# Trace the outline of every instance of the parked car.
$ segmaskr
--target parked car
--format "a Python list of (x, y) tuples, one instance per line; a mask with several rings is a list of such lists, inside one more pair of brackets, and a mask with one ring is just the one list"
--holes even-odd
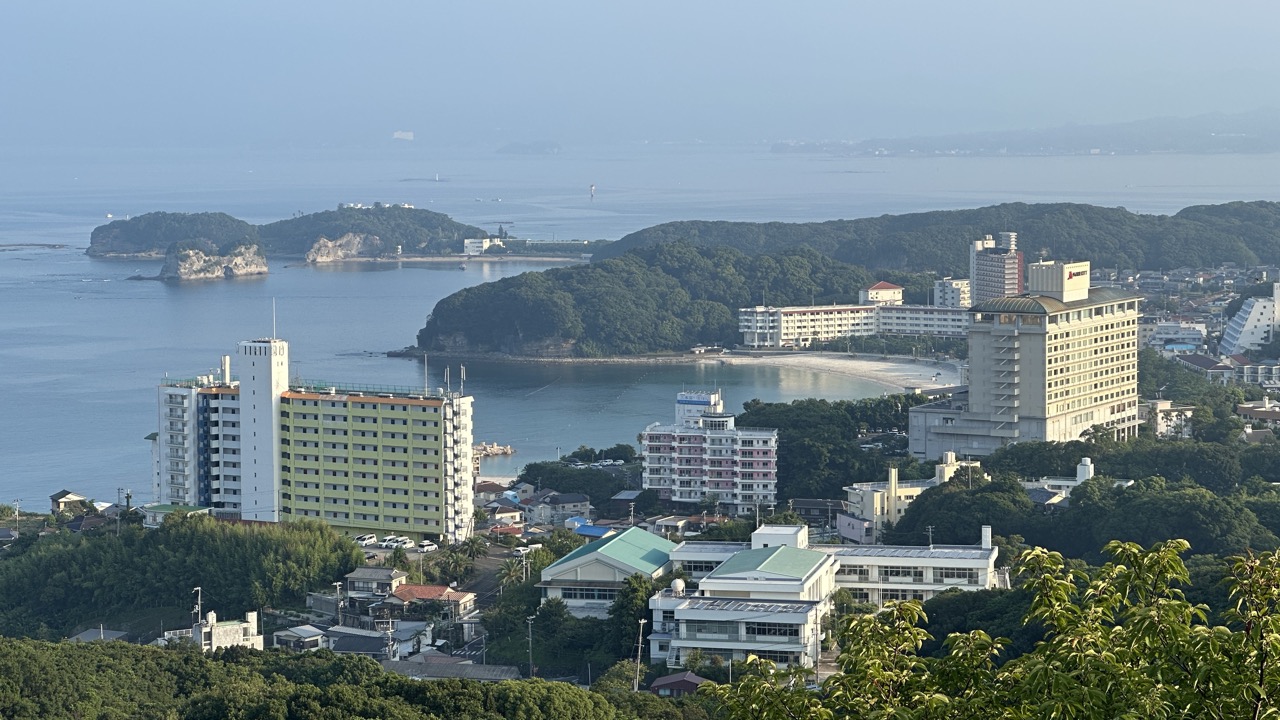
[(533, 544), (514, 548), (512, 554), (517, 557), (522, 557), (535, 550), (543, 548), (542, 544)]
[(364, 547), (375, 544), (379, 541), (375, 534), (365, 534), (356, 537), (354, 540), (359, 546)]
[(408, 547), (412, 546), (413, 542), (409, 538), (400, 536), (388, 536), (379, 543), (379, 547), (389, 549)]
[(418, 543), (417, 548), (419, 552), (424, 553), (434, 552), (439, 549), (439, 546), (435, 543), (429, 540), (423, 540)]

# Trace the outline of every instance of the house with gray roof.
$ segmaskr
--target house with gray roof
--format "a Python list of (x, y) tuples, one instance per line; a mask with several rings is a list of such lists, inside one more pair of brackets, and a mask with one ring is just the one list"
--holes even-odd
[(543, 601), (553, 598), (560, 598), (575, 617), (607, 617), (609, 609), (627, 578), (637, 573), (655, 579), (671, 569), (670, 552), (676, 544), (638, 528), (630, 528), (623, 532), (583, 545), (543, 570), (538, 585), (542, 592)]

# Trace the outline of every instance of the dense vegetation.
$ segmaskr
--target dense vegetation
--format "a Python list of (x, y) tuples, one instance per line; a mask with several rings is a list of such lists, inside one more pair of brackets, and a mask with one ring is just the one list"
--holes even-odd
[(839, 672), (824, 681), (820, 692), (806, 691), (800, 672), (777, 672), (763, 665), (763, 673), (711, 690), (723, 705), (721, 717), (744, 720), (847, 717), (910, 720), (953, 718), (1012, 720), (1026, 718), (1275, 718), (1279, 712), (1273, 699), (1280, 689), (1280, 557), (1271, 552), (1232, 560), (1221, 623), (1209, 621), (1206, 608), (1189, 601), (1183, 589), (1193, 578), (1180, 556), (1189, 545), (1178, 539), (1144, 550), (1136, 544), (1112, 542), (1105, 548), (1113, 560), (1090, 572), (1074, 567), (1057, 554), (1039, 548), (1025, 553), (1018, 566), (1030, 600), (1025, 618), (1046, 628), (1045, 639), (1025, 654), (999, 665), (1009, 641), (981, 630), (952, 634), (941, 657), (921, 656), (922, 645), (933, 638), (920, 626), (925, 618), (918, 602), (903, 602), (876, 616), (852, 616), (840, 630)]
[(1069, 203), (1043, 204), (1011, 203), (977, 209), (929, 212), (802, 224), (693, 221), (665, 223), (633, 233), (597, 253), (597, 259), (612, 257), (652, 244), (682, 241), (701, 247), (731, 247), (750, 254), (776, 253), (793, 247), (809, 247), (826, 256), (874, 269), (927, 270), (964, 277), (968, 274), (968, 241), (1005, 229), (1019, 232), (1019, 247), (1030, 257), (1045, 249), (1052, 258), (1090, 260), (1097, 266), (1143, 269), (1215, 266), (1227, 261), (1247, 265), (1280, 262), (1280, 203), (1259, 201), (1189, 207), (1172, 216), (1135, 214), (1123, 209)]
[(224, 250), (239, 244), (259, 243), (267, 255), (303, 256), (321, 236), (334, 240), (348, 233), (376, 235), (387, 253), (394, 253), (397, 246), (406, 254), (444, 254), (462, 252), (464, 239), (488, 236), (482, 229), (455, 222), (445, 215), (426, 210), (396, 206), (377, 206), (370, 208), (344, 208), (303, 215), (257, 227), (223, 213), (150, 213), (124, 220), (116, 220), (94, 229), (87, 253), (92, 256), (141, 253), (163, 253), (172, 244), (185, 241), (205, 241)]
[(464, 239), (487, 237), (487, 233), (481, 229), (453, 221), (446, 215), (422, 209), (393, 206), (367, 208), (342, 208), (294, 217), (261, 226), (259, 230), (264, 250), (269, 254), (304, 255), (319, 237), (336, 239), (347, 233), (365, 234), (379, 237), (385, 253), (393, 253), (398, 245), (405, 254), (446, 254), (462, 252)]
[(833, 401), (814, 399), (799, 400), (788, 403), (764, 403), (756, 399), (744, 404), (745, 412), (737, 417), (736, 424), (740, 427), (776, 428), (779, 432), (777, 497), (781, 504), (792, 498), (836, 498), (845, 496), (841, 488), (853, 483), (884, 480), (890, 464), (897, 466), (901, 480), (910, 480), (933, 475), (932, 468), (909, 458), (887, 456), (884, 448), (861, 449), (867, 435), (889, 432), (894, 429), (906, 430), (909, 408), (927, 401), (925, 395), (913, 394), (849, 401)]
[(383, 671), (376, 662), (364, 657), (334, 655), (328, 651), (294, 654), (233, 648), (205, 656), (191, 648), (163, 649), (118, 643), (62, 644), (7, 639), (0, 642), (0, 715), (10, 720), (43, 720), (47, 718), (186, 720), (346, 720), (353, 719), (404, 720), (560, 720), (622, 720), (641, 717), (668, 720), (699, 720), (708, 714), (694, 702), (674, 702), (651, 696), (630, 699), (617, 691), (617, 678), (602, 678), (599, 694), (567, 684), (536, 680), (484, 683), (462, 680), (419, 681)]
[(74, 535), (66, 532), (37, 539), (35, 534), (25, 535), (8, 550), (0, 567), (0, 635), (58, 639), (103, 622), (110, 626), (116, 617), (145, 609), (193, 607), (192, 588), (202, 586), (205, 607), (230, 618), (268, 605), (301, 604), (307, 591), (325, 587), (363, 563), (362, 552), (323, 523), (308, 521), (271, 525), (250, 526), (219, 522), (204, 515), (181, 519), (171, 516), (160, 529), (148, 531), (129, 525), (110, 533)]
[(90, 245), (86, 252), (89, 256), (102, 256), (114, 254), (149, 253), (163, 254), (173, 244), (183, 242), (195, 242), (197, 247), (211, 247), (223, 251), (242, 244), (251, 244), (259, 242), (259, 232), (257, 227), (224, 213), (177, 213), (155, 212), (124, 220), (115, 220), (92, 231)]
[(1238, 202), (1221, 205), (1189, 207), (1172, 216), (1138, 215), (1123, 209), (1074, 204), (1008, 204), (971, 210), (946, 211), (800, 224), (687, 221), (663, 224), (634, 233), (597, 251), (591, 265), (531, 273), (465, 289), (438, 302), (418, 336), (417, 346), (431, 350), (590, 357), (676, 351), (698, 344), (735, 344), (740, 341), (736, 319), (738, 308), (762, 304), (778, 306), (857, 302), (858, 291), (877, 279), (903, 285), (906, 303), (926, 303), (934, 274), (967, 276), (969, 241), (1004, 229), (1020, 232), (1020, 247), (1032, 258), (1044, 250), (1050, 257), (1092, 260), (1096, 266), (1143, 269), (1280, 262), (1280, 202)]
[(825, 257), (811, 248), (795, 248), (775, 256), (751, 255), (729, 247), (699, 248), (687, 243), (668, 243), (592, 264), (524, 274), (464, 289), (439, 301), (417, 338), (422, 348), (533, 354), (558, 354), (588, 357), (684, 350), (695, 344), (735, 344), (738, 340), (736, 309), (766, 301), (772, 305), (857, 302), (859, 290), (870, 284), (871, 276), (863, 269)]

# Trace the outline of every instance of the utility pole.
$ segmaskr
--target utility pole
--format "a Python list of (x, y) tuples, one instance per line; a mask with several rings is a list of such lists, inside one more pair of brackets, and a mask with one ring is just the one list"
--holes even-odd
[(341, 594), (343, 582), (339, 581), (333, 583), (335, 590), (335, 605), (337, 621), (337, 624), (340, 628), (343, 624), (342, 615), (342, 598)]
[(533, 678), (532, 648), (532, 624), (536, 616), (531, 615), (526, 617), (526, 619), (528, 630), (528, 653), (529, 677)]
[(633, 691), (638, 693), (639, 688), (641, 665), (641, 657), (643, 646), (643, 629), (647, 621), (645, 618), (640, 618), (638, 635), (636, 661), (636, 669), (635, 678), (633, 686)]
[(928, 536), (930, 549), (934, 548), (933, 547), (933, 538), (934, 526), (930, 525), (925, 527), (925, 529)]
[(196, 604), (194, 610), (195, 618), (193, 625), (200, 624), (202, 617), (202, 587), (198, 586), (193, 589), (193, 591), (197, 596)]

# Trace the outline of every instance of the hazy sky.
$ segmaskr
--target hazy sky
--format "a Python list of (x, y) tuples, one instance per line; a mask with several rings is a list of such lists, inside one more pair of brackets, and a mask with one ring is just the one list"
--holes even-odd
[(286, 141), (343, 145), (385, 142), (393, 130), (413, 130), (419, 140), (455, 144), (551, 139), (566, 144), (615, 140), (716, 140), (841, 139), (1117, 121), (1280, 106), (1280, 51), (1274, 43), (1280, 5), (1273, 2), (878, 2), (618, 2), (236, 1), (217, 2), (16, 0), (6, 4), (0, 28), (0, 146), (253, 145)]

